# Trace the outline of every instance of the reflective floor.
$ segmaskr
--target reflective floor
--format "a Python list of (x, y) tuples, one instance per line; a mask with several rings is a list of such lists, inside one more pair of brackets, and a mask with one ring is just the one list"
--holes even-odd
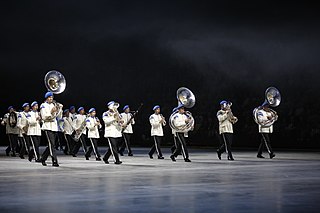
[[(169, 157), (169, 150), (164, 148), (165, 160), (149, 159), (147, 155), (148, 150), (143, 148), (136, 148), (133, 157), (122, 156), (123, 165), (110, 164), (106, 165), (102, 162), (96, 162), (94, 158), (87, 162), (81, 153), (76, 158), (59, 154), (58, 159), (60, 164), (59, 168), (52, 167), (48, 160), (48, 166), (44, 167), (40, 164), (17, 158), (4, 156), (4, 147), (0, 147), (0, 208), (1, 212), (13, 211), (18, 212), (34, 212), (38, 211), (55, 212), (140, 212), (234, 212), (319, 212), (320, 206), (320, 153), (312, 152), (277, 152), (276, 159), (258, 159), (255, 152), (234, 152), (235, 162), (227, 161), (225, 155), (220, 162), (213, 150), (190, 150), (191, 163), (186, 163), (179, 157), (176, 162), (172, 162)], [(104, 152), (106, 148), (102, 147), (100, 151)]]

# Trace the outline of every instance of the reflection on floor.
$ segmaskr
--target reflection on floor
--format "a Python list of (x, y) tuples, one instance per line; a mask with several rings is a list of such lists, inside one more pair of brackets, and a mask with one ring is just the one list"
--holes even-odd
[[(320, 154), (315, 152), (278, 152), (275, 159), (258, 159), (255, 152), (234, 152), (235, 161), (227, 161), (224, 154), (222, 161), (218, 160), (214, 150), (190, 150), (191, 163), (186, 163), (179, 156), (176, 162), (172, 162), (169, 157), (169, 149), (164, 149), (165, 160), (149, 159), (145, 148), (136, 148), (133, 157), (125, 156), (121, 157), (123, 165), (114, 165), (111, 160), (109, 165), (97, 161), (93, 158), (86, 162), (82, 152), (75, 158), (59, 153), (58, 159), (60, 164), (59, 168), (52, 167), (48, 160), (48, 166), (44, 167), (40, 164), (17, 158), (4, 156), (4, 147), (0, 147), (0, 167), (0, 208), (1, 212), (13, 211), (18, 212), (34, 212), (38, 211), (55, 212), (95, 212), (99, 211), (110, 212), (137, 212), (141, 213), (164, 212), (260, 212), (318, 212), (320, 205)], [(102, 147), (101, 153), (105, 152), (106, 148)]]

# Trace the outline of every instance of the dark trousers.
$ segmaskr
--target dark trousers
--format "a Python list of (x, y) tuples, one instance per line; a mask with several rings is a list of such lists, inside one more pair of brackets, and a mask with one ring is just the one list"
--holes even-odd
[(7, 156), (10, 152), (11, 151), (12, 151), (12, 155), (14, 156), (18, 145), (18, 135), (16, 134), (8, 134), (9, 144), (9, 145), (6, 150)]
[(59, 131), (58, 133), (57, 131), (57, 136), (58, 134), (57, 140), (55, 144), (55, 149), (58, 150), (59, 150), (60, 147), (60, 150), (63, 150), (63, 145), (65, 145), (64, 133)]
[(46, 161), (49, 155), (52, 157), (52, 162), (54, 163), (58, 163), (57, 158), (55, 147), (56, 139), (57, 141), (57, 132), (50, 131), (48, 130), (44, 130), (44, 133), (47, 139), (48, 143), (48, 145), (42, 155), (42, 161)]
[(177, 140), (176, 144), (177, 146), (173, 154), (174, 156), (175, 157), (176, 157), (182, 152), (184, 159), (189, 159), (189, 156), (186, 144), (186, 139), (185, 141), (184, 133), (177, 132), (176, 134)]
[(80, 140), (76, 142), (73, 149), (72, 153), (75, 154), (77, 154), (78, 153), (81, 146), (83, 147), (84, 154), (85, 153), (87, 152), (86, 139), (85, 135), (83, 134), (82, 134), (79, 139)]
[(124, 136), (122, 137), (123, 139), (120, 150), (119, 149), (120, 154), (121, 152), (122, 154), (127, 147), (128, 153), (128, 154), (132, 154), (131, 145), (130, 146), (131, 142), (130, 144), (131, 135), (133, 134), (129, 133), (123, 133), (122, 135)]
[(91, 144), (88, 150), (85, 155), (87, 157), (91, 157), (91, 155), (92, 151), (93, 151), (96, 157), (96, 158), (100, 158), (100, 155), (98, 149), (98, 138), (89, 138), (90, 144)]
[(23, 137), (19, 137), (21, 141), (21, 147), (19, 155), (22, 156), (26, 153), (26, 150), (29, 155), (30, 151), (30, 138), (26, 135), (24, 133)]
[(221, 139), (220, 142), (221, 142), (219, 147), (217, 151), (218, 152), (221, 154), (222, 153), (226, 152), (228, 154), (228, 158), (232, 158), (232, 154), (231, 147), (233, 138), (233, 134), (231, 133), (223, 133), (221, 134), (220, 135)]
[(152, 136), (152, 137), (154, 144), (151, 148), (150, 152), (149, 150), (149, 155), (152, 156), (156, 150), (158, 157), (162, 157), (161, 147), (161, 143), (162, 137), (160, 136)]
[(65, 134), (64, 133), (64, 137), (66, 145), (64, 149), (64, 153), (67, 154), (72, 154), (72, 152), (74, 148), (76, 142), (71, 135)]
[(118, 146), (121, 141), (121, 138), (117, 138), (109, 137), (107, 139), (109, 146), (109, 148), (105, 154), (103, 158), (104, 161), (107, 161), (111, 155), (113, 155), (115, 162), (119, 162), (119, 160), (120, 162), (118, 153), (117, 149), (118, 151)]
[(272, 148), (270, 142), (270, 133), (261, 133), (261, 141), (260, 145), (258, 149), (258, 155), (262, 155), (262, 153), (265, 146), (269, 154), (273, 154)]
[(33, 136), (29, 136), (31, 147), (31, 149), (29, 153), (29, 157), (31, 160), (34, 156), (35, 158), (35, 160), (40, 160), (39, 148), (40, 146), (41, 136), (35, 136), (31, 135)]

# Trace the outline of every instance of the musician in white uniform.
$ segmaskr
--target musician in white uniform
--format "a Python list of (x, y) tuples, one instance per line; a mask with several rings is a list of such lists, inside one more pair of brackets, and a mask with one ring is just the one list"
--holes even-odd
[(74, 131), (74, 129), (72, 125), (72, 119), (69, 112), (69, 109), (65, 109), (63, 113), (63, 119), (62, 117), (63, 123), (63, 131), (66, 143), (66, 148), (65, 146), (64, 153), (67, 155), (72, 155), (72, 151), (74, 147), (75, 143), (74, 139), (73, 139), (72, 135)]
[(233, 161), (234, 159), (232, 153), (231, 148), (233, 137), (233, 125), (236, 121), (237, 123), (237, 117), (233, 116), (230, 106), (231, 108), (231, 102), (229, 102), (224, 100), (220, 102), (220, 108), (221, 108), (217, 113), (217, 118), (219, 122), (219, 127), (220, 141), (221, 143), (217, 151), (218, 158), (221, 160), (221, 154), (225, 152), (226, 152), (228, 156), (227, 159)]
[(135, 123), (133, 116), (130, 112), (130, 108), (129, 105), (125, 105), (123, 108), (123, 110), (124, 112), (120, 114), (121, 117), (124, 123), (125, 124), (123, 125), (128, 124), (122, 132), (123, 137), (123, 141), (121, 147), (119, 151), (120, 155), (123, 156), (123, 153), (125, 149), (126, 147), (128, 151), (128, 156), (133, 156), (131, 148), (131, 136), (133, 133), (133, 129), (132, 125), (136, 124)]
[(41, 138), (41, 119), (40, 114), (38, 111), (38, 104), (35, 100), (31, 105), (32, 110), (29, 113), (30, 116), (27, 119), (28, 125), (28, 129), (27, 134), (30, 140), (31, 148), (30, 152), (29, 153), (28, 160), (31, 162), (34, 156), (36, 162), (41, 162), (40, 158), (39, 149)]
[(79, 151), (79, 150), (82, 145), (84, 153), (88, 152), (87, 151), (86, 140), (86, 129), (85, 127), (87, 115), (86, 117), (84, 107), (79, 107), (77, 111), (78, 111), (78, 113), (75, 117), (73, 121), (73, 126), (75, 130), (77, 133), (81, 134), (79, 141), (77, 141), (72, 152), (73, 157), (76, 157), (76, 155)]
[(113, 163), (117, 164), (121, 164), (122, 163), (119, 158), (118, 151), (118, 146), (121, 141), (122, 133), (121, 133), (123, 122), (118, 112), (116, 111), (115, 106), (116, 103), (114, 101), (110, 101), (107, 105), (109, 110), (103, 113), (103, 120), (105, 124), (105, 132), (104, 137), (108, 139), (107, 140), (109, 145), (109, 149), (108, 150), (105, 154), (103, 158), (103, 160), (106, 164), (110, 164), (108, 160), (111, 155), (113, 155), (115, 162)]
[(20, 132), (18, 137), (20, 137), (20, 139), (22, 142), (19, 157), (22, 159), (24, 159), (24, 155), (27, 150), (28, 155), (30, 152), (30, 143), (28, 135), (27, 137), (28, 128), (28, 124), (27, 120), (30, 116), (29, 111), (30, 111), (30, 107), (29, 103), (25, 103), (22, 105), (23, 111), (18, 114), (17, 124), (17, 128), (18, 126)]
[[(5, 114), (3, 119), (1, 122), (1, 124), (6, 126), (6, 134), (8, 135), (9, 145), (5, 151), (6, 151), (6, 155), (9, 156), (11, 150), (12, 154), (10, 155), (13, 157), (16, 157), (16, 153), (18, 146), (18, 138), (19, 130), (17, 126), (17, 114), (15, 111), (13, 106), (9, 106), (8, 109), (8, 113)], [(9, 120), (10, 114), (11, 112), (14, 116), (14, 120), (10, 119)]]
[[(172, 130), (175, 132), (176, 138), (176, 148), (174, 152), (170, 157), (172, 161), (176, 161), (175, 157), (176, 158), (181, 152), (182, 154), (185, 162), (191, 162), (191, 160), (189, 158), (188, 150), (186, 145), (186, 141), (185, 137), (187, 136), (188, 130)], [(190, 122), (190, 118), (185, 114), (185, 110), (183, 105), (181, 104), (175, 109), (179, 111), (178, 112), (173, 119), (174, 125), (174, 126), (178, 127), (182, 127), (189, 123)]]
[(102, 126), (99, 120), (96, 116), (96, 112), (95, 108), (91, 108), (89, 111), (90, 115), (86, 120), (86, 127), (88, 130), (88, 138), (90, 141), (91, 146), (89, 148), (85, 155), (87, 161), (88, 159), (89, 161), (89, 157), (91, 157), (92, 150), (94, 152), (96, 159), (96, 161), (101, 161), (100, 155), (98, 149), (98, 141), (100, 137), (99, 133), (99, 129), (103, 127)]
[(72, 121), (75, 119), (76, 115), (77, 115), (75, 106), (70, 106), (69, 111), (69, 116)]
[(158, 157), (158, 159), (164, 159), (164, 158), (161, 151), (161, 141), (163, 136), (164, 136), (162, 127), (166, 125), (166, 123), (165, 119), (160, 113), (161, 110), (159, 105), (157, 105), (153, 107), (154, 114), (153, 114), (149, 117), (149, 121), (151, 126), (151, 136), (153, 141), (153, 145), (151, 149), (148, 154), (151, 160), (152, 158), (153, 160), (153, 155), (156, 150)]
[(43, 121), (42, 130), (43, 130), (48, 142), (48, 145), (42, 155), (41, 160), (43, 166), (47, 166), (46, 161), (49, 155), (52, 157), (52, 166), (57, 167), (59, 166), (55, 149), (55, 145), (57, 138), (58, 127), (58, 123), (56, 117), (60, 114), (62, 113), (62, 105), (57, 106), (57, 105), (53, 103), (53, 93), (48, 91), (45, 95), (45, 102), (41, 104), (40, 109), (40, 111), (41, 117)]
[[(274, 158), (275, 157), (275, 153), (274, 155), (270, 142), (270, 134), (274, 133), (273, 132), (273, 125), (266, 127), (259, 125), (258, 124), (259, 132), (261, 135), (262, 136), (260, 145), (258, 149), (258, 152), (257, 157), (260, 158), (264, 158), (262, 155), (262, 153), (265, 146), (269, 154), (270, 159)], [(272, 116), (277, 116), (271, 111), (268, 104), (266, 103), (264, 103), (258, 113), (258, 117), (259, 123), (263, 124), (265, 122), (272, 119), (274, 117)]]

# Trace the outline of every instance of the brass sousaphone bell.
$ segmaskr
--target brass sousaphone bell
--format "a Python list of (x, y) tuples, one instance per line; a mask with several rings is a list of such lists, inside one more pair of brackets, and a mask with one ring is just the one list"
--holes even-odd
[[(281, 101), (281, 96), (280, 92), (277, 88), (273, 87), (270, 87), (266, 89), (265, 94), (265, 100), (263, 104), (261, 105), (267, 104), (271, 107), (276, 107), (280, 105)], [(271, 114), (272, 112), (272, 117), (270, 120), (262, 122), (258, 120), (259, 113), (261, 109), (262, 111), (262, 106), (259, 106), (253, 110), (253, 117), (255, 122), (263, 127), (269, 127), (274, 124), (274, 122), (278, 119), (278, 115), (277, 114), (274, 110), (270, 108)]]
[[(46, 87), (48, 91), (52, 92), (54, 94), (58, 94), (63, 93), (66, 87), (66, 80), (63, 74), (62, 75), (59, 71), (53, 70), (51, 71), (50, 71), (45, 75), (44, 82)], [(58, 110), (56, 112), (53, 116), (54, 118), (58, 116), (61, 112), (63, 107), (63, 105), (55, 101), (53, 103)]]
[[(187, 108), (192, 108), (195, 104), (195, 96), (188, 88), (184, 87), (180, 87), (177, 91), (176, 97), (177, 97), (178, 102), (178, 106), (181, 105), (182, 105)], [(176, 126), (174, 120), (176, 116), (175, 116), (178, 112), (178, 110), (176, 110), (170, 115), (169, 120), (169, 125), (173, 130), (181, 132), (181, 131), (186, 132), (187, 132), (193, 129), (194, 127), (194, 119), (191, 113), (192, 112), (186, 111), (185, 114), (190, 120), (190, 122), (182, 126)]]

